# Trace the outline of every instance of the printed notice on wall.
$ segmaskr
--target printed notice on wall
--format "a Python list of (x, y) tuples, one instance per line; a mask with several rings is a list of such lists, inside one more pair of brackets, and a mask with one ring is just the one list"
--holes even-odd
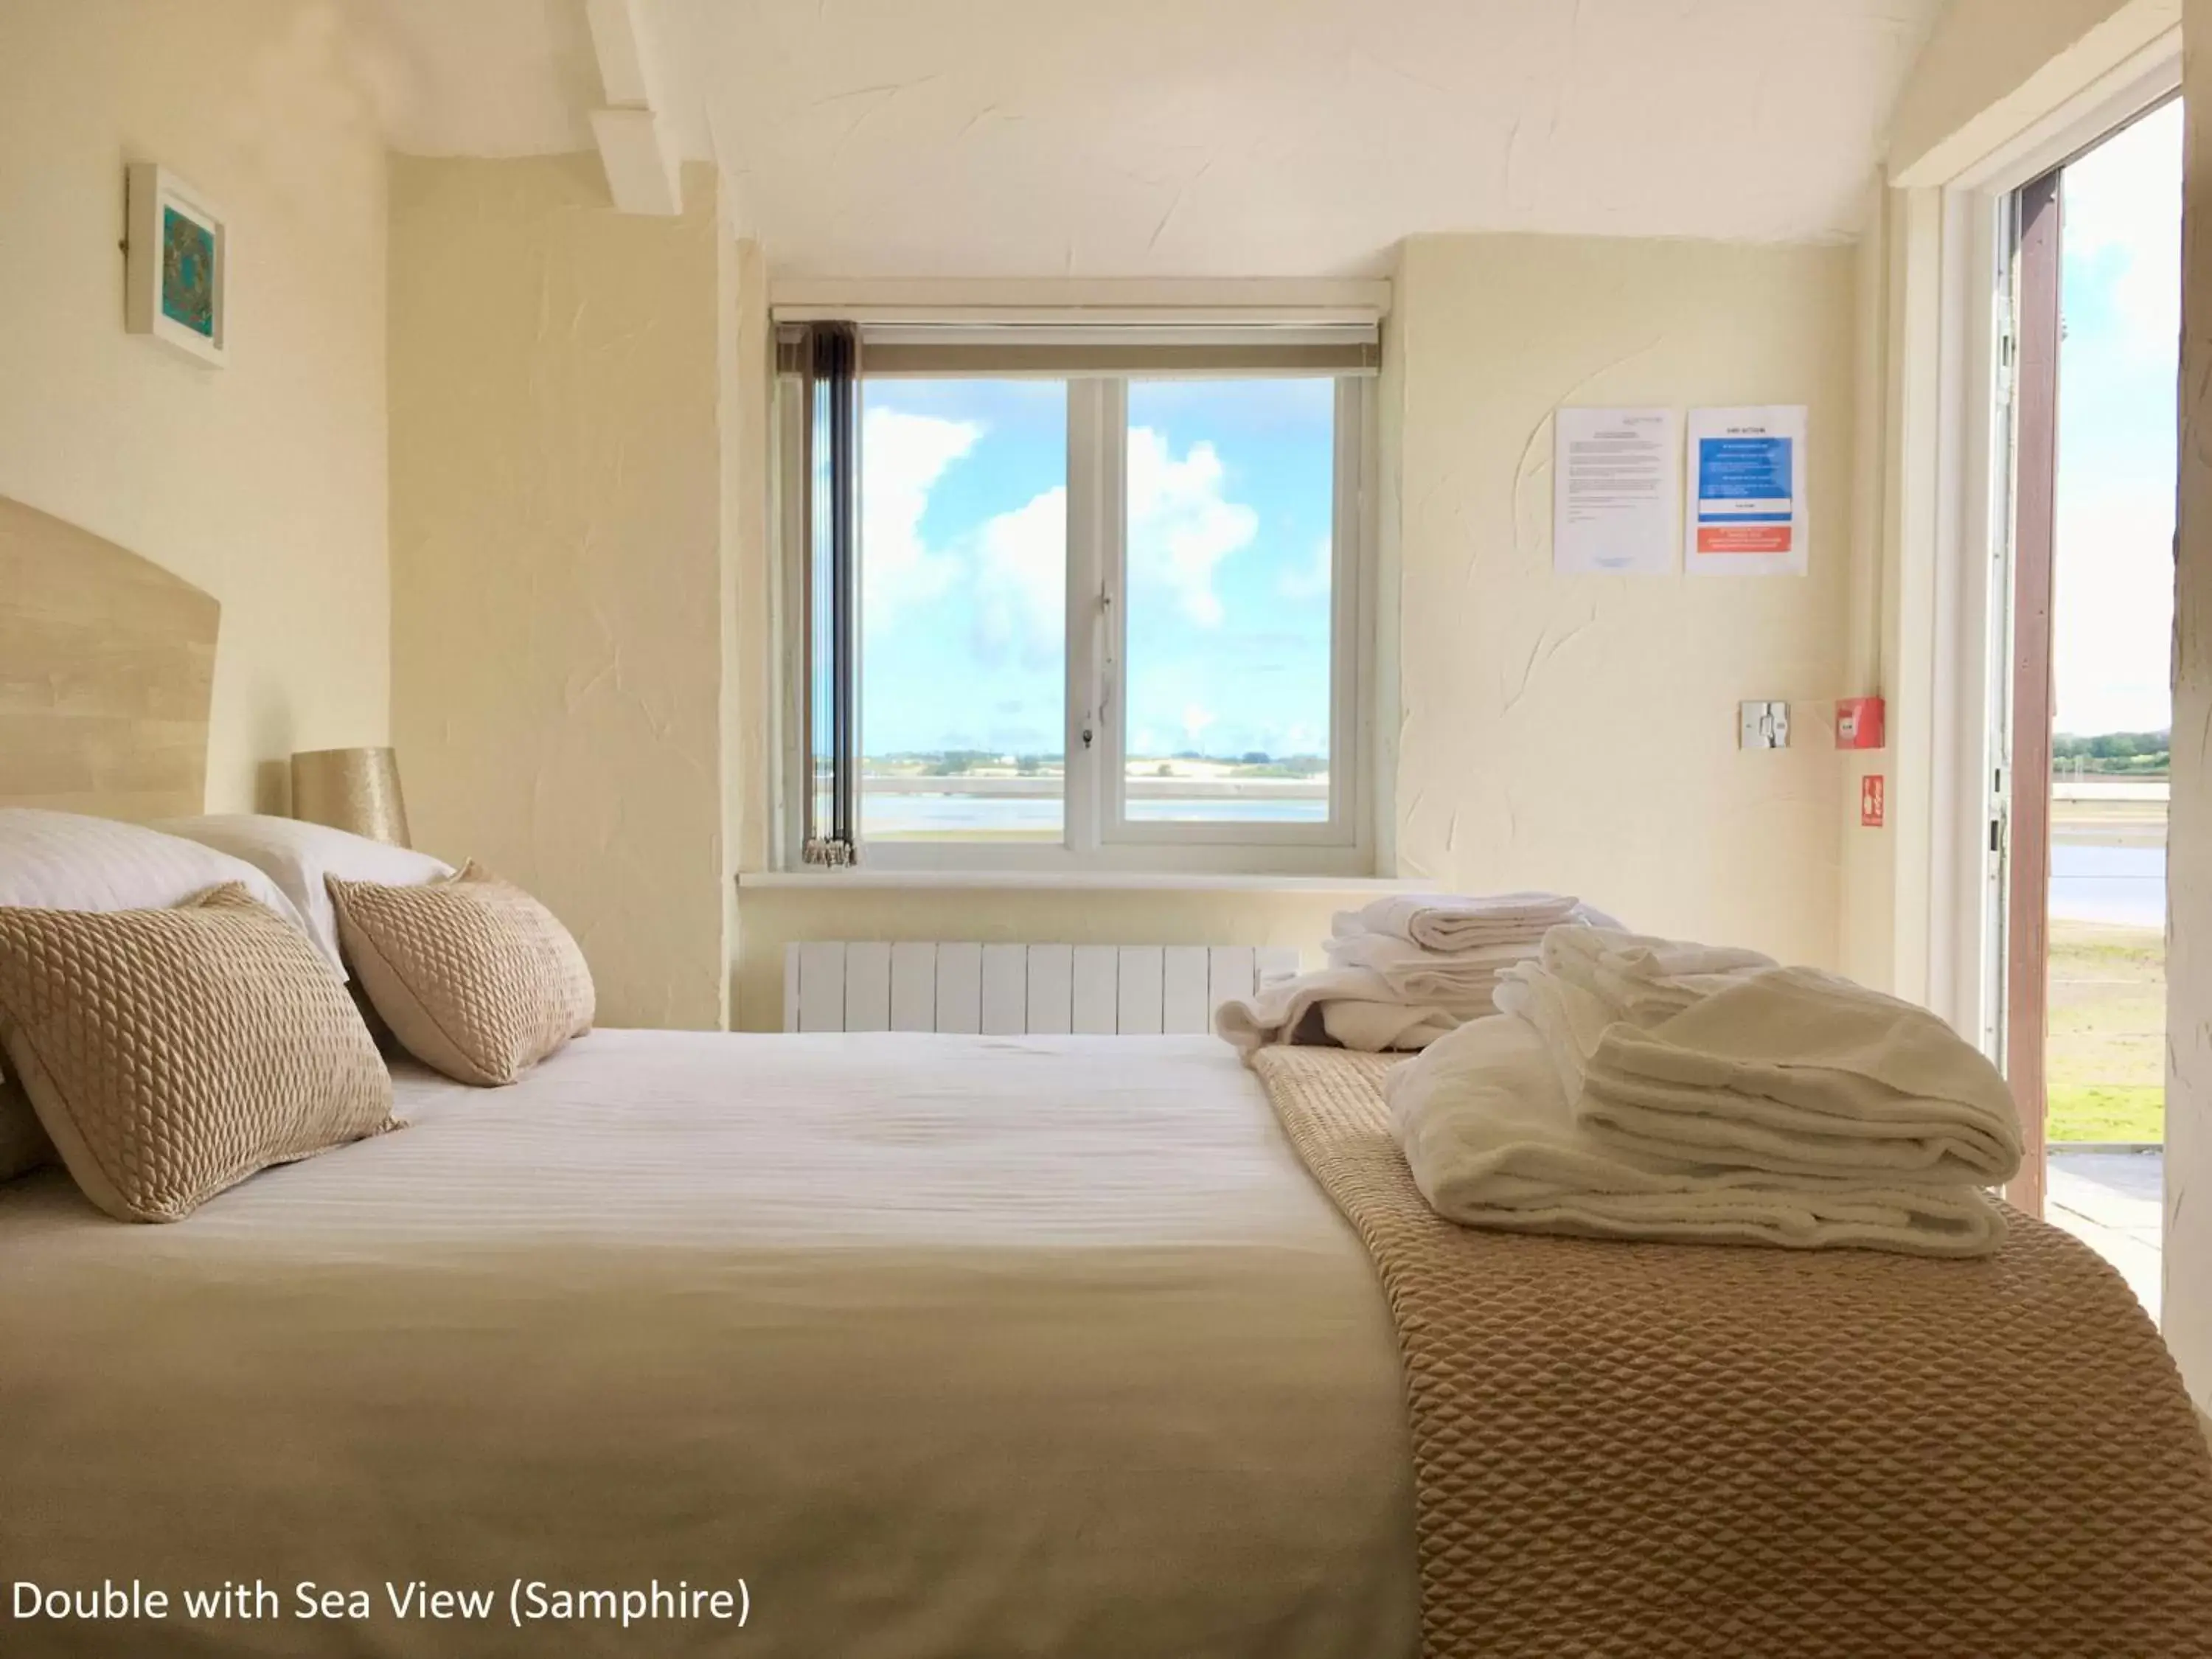
[(1686, 567), (1691, 572), (1753, 574), (1803, 574), (1807, 568), (1806, 451), (1808, 410), (1803, 405), (1692, 410), (1688, 417)]
[(1669, 573), (1674, 568), (1680, 442), (1680, 417), (1672, 409), (1561, 408), (1555, 413), (1554, 515), (1554, 567), (1559, 573)]

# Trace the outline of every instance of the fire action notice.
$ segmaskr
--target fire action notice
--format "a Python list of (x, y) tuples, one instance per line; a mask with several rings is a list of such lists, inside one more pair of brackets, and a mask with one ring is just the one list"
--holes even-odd
[(1802, 406), (1692, 410), (1688, 417), (1686, 567), (1693, 574), (1801, 574), (1807, 570), (1808, 530), (1806, 500), (1808, 409)]

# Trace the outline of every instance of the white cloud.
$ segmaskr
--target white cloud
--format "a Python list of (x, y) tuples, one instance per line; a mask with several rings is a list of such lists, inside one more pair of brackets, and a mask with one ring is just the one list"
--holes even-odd
[(2171, 356), (2178, 349), (2180, 313), (2182, 204), (2182, 106), (2178, 99), (2068, 166), (2063, 177), (2063, 243), (2068, 255), (2092, 257), (2117, 249), (2124, 263), (2113, 283), (2112, 296), (2130, 349), (2142, 356)]
[(1251, 507), (1222, 498), (1224, 469), (1212, 444), (1197, 441), (1180, 460), (1174, 458), (1164, 434), (1139, 425), (1128, 432), (1127, 459), (1128, 501), (1127, 544), (1132, 582), (1164, 585), (1190, 620), (1203, 627), (1218, 626), (1224, 611), (1213, 586), (1214, 571), (1221, 561), (1251, 544), (1258, 529), (1258, 515)]
[[(932, 491), (951, 465), (970, 455), (985, 433), (982, 425), (878, 407), (866, 412), (863, 434), (862, 549), (864, 622), (872, 632), (892, 626), (903, 611), (941, 598), (963, 581), (973, 581), (975, 647), (988, 660), (1016, 653), (1033, 662), (1058, 655), (1065, 636), (1067, 501), (1065, 486), (1055, 486), (991, 519), (948, 548), (931, 548), (921, 532)], [(1187, 617), (1201, 627), (1218, 627), (1224, 615), (1213, 579), (1220, 562), (1252, 544), (1259, 526), (1255, 510), (1223, 497), (1225, 470), (1212, 445), (1198, 441), (1178, 459), (1158, 431), (1139, 426), (1130, 431), (1128, 453), (1128, 549), (1132, 586), (1164, 589)], [(1328, 544), (1325, 538), (1316, 549), (1313, 572), (1296, 572), (1286, 581), (1328, 583)]]
[(932, 489), (951, 465), (968, 455), (983, 434), (981, 426), (880, 407), (865, 412), (862, 436), (861, 522), (864, 622), (872, 631), (892, 626), (902, 609), (938, 599), (962, 578), (966, 568), (958, 556), (933, 551), (924, 544), (920, 528)]
[(2057, 565), (2052, 615), (2056, 730), (2070, 734), (2162, 730), (2170, 723), (2169, 650), (2173, 611), (2172, 506), (2169, 497), (2122, 489), (2070, 495), (2059, 502)]
[(988, 657), (1016, 651), (1032, 659), (1056, 659), (1065, 637), (1066, 491), (1057, 486), (1036, 495), (1022, 507), (994, 516), (983, 526), (978, 536), (977, 646)]
[(1186, 704), (1182, 715), (1182, 723), (1191, 749), (1202, 750), (1205, 731), (1217, 722), (1218, 715), (1195, 702)]
[(1285, 573), (1279, 580), (1278, 591), (1282, 597), (1294, 601), (1326, 598), (1330, 592), (1333, 576), (1333, 544), (1331, 537), (1324, 536), (1316, 541), (1306, 564)]

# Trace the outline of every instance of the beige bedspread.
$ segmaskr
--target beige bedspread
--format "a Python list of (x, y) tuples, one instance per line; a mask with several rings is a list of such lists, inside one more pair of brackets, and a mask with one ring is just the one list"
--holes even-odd
[(1392, 1060), (1309, 1048), (1269, 1048), (1255, 1060), (1294, 1144), (1370, 1245), (1395, 1311), (1409, 1382), (1428, 1659), (2174, 1659), (2212, 1652), (2212, 1462), (2160, 1337), (2118, 1276), (2069, 1236), (2021, 1215), (2002, 1252), (1983, 1261), (1942, 1261), (1862, 1252), (1607, 1243), (1478, 1231), (1441, 1220), (1425, 1205), (1393, 1140), (1378, 1085)]
[[(174, 1226), (132, 1228), (100, 1218), (57, 1176), (0, 1188), (0, 1582), (182, 1590), (260, 1580), (280, 1595), (277, 1618), (62, 1624), (0, 1615), (0, 1653), (377, 1655), (1146, 1656), (1398, 1659), (1418, 1642), (1411, 1468), (1396, 1346), (1365, 1252), (1290, 1150), (1255, 1079), (1214, 1040), (723, 1036), (603, 1031), (576, 1042), (515, 1089), (474, 1091), (408, 1073), (398, 1092), (413, 1128), (258, 1177)], [(714, 1620), (509, 1626), (507, 1600), (517, 1579), (561, 1588), (734, 1585), (742, 1575), (751, 1612), (742, 1636)], [(497, 1592), (489, 1620), (400, 1619), (385, 1597), (410, 1583)], [(299, 1617), (299, 1583), (374, 1594), (365, 1620)]]

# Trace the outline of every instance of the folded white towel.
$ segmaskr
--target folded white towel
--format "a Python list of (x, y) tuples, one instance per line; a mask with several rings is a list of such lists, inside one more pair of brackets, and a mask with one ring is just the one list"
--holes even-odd
[(1996, 1184), (2016, 1173), (2021, 1153), (2017, 1113), (2005, 1085), (1989, 1061), (1929, 1012), (1809, 969), (1777, 968), (1750, 972), (1649, 1030), (1614, 1018), (1606, 1000), (1532, 963), (1512, 968), (1496, 994), (1499, 1008), (1522, 1016), (1540, 1032), (1577, 1121), (1608, 1145), (1635, 1156), (1698, 1159), (1790, 1175), (1885, 1176)]
[(1376, 900), (1357, 911), (1339, 913), (1333, 924), (1337, 936), (1365, 933), (1399, 939), (1435, 951), (1455, 952), (1488, 945), (1540, 937), (1546, 929), (1575, 918), (1583, 908), (1576, 897), (1540, 892), (1518, 892), (1489, 896), (1398, 895)]
[(1783, 1178), (1749, 1170), (1629, 1156), (1607, 1145), (1577, 1123), (1537, 1030), (1518, 1017), (1499, 1015), (1466, 1024), (1393, 1072), (1385, 1087), (1396, 1131), (1418, 1188), (1439, 1215), (1468, 1225), (1610, 1238), (1759, 1244), (1794, 1248), (1858, 1247), (1942, 1257), (1987, 1255), (2003, 1241), (2002, 1213), (1972, 1186), (1820, 1177)]
[(1271, 1043), (1320, 1042), (1324, 1036), (1341, 1046), (1370, 1052), (1419, 1048), (1460, 1023), (1460, 1018), (1438, 1008), (1408, 1002), (1374, 971), (1346, 966), (1304, 974), (1265, 986), (1252, 998), (1227, 1000), (1215, 1010), (1215, 1031), (1244, 1054)]
[(1334, 999), (1320, 1002), (1322, 1026), (1327, 1036), (1342, 1048), (1365, 1052), (1420, 1050), (1462, 1024), (1459, 1017), (1435, 1008), (1348, 999)]
[(1596, 927), (1562, 927), (1547, 933), (1540, 957), (1546, 969), (1607, 1001), (1616, 1017), (1645, 1027), (1684, 1011), (1747, 972), (1778, 966), (1773, 958), (1754, 951), (1672, 940)]
[(1516, 943), (1486, 945), (1447, 954), (1433, 951), (1400, 938), (1368, 933), (1333, 936), (1324, 949), (1333, 966), (1360, 969), (1377, 974), (1396, 995), (1407, 1001), (1437, 1005), (1469, 1018), (1492, 1012), (1492, 995), (1504, 969), (1534, 957), (1540, 947), (1540, 935)]

